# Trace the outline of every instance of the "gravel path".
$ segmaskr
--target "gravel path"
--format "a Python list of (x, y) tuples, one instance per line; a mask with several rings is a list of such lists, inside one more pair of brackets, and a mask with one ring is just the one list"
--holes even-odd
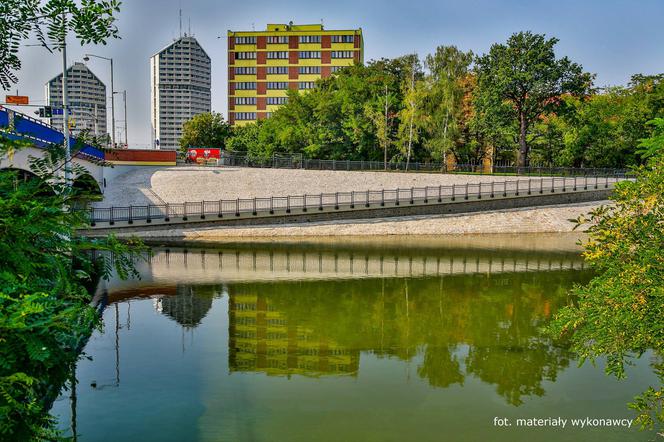
[(319, 238), (337, 236), (349, 237), (356, 236), (433, 235), (507, 234), (546, 233), (573, 232), (574, 224), (568, 220), (575, 218), (603, 204), (609, 204), (608, 200), (594, 203), (586, 203), (505, 210), (491, 212), (453, 215), (435, 215), (383, 218), (364, 220), (317, 222), (305, 224), (275, 225), (248, 227), (175, 228), (137, 233), (143, 238), (160, 237), (198, 241), (219, 241), (231, 238), (277, 238), (282, 237)]
[[(96, 205), (101, 207), (151, 204), (176, 203), (192, 201), (262, 197), (310, 194), (333, 192), (375, 190), (446, 185), (511, 180), (515, 177), (421, 173), (323, 171), (292, 169), (259, 169), (224, 167), (206, 168), (194, 166), (164, 167), (135, 167), (114, 179), (104, 196), (104, 200)], [(521, 181), (527, 177), (519, 177)]]

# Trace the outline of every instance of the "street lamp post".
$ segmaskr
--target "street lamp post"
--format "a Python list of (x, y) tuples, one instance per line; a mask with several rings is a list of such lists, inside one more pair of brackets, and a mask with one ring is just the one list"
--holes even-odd
[(110, 71), (111, 93), (111, 124), (112, 128), (111, 137), (111, 147), (115, 149), (115, 117), (114, 94), (115, 94), (114, 87), (113, 64), (113, 59), (111, 58), (96, 55), (92, 54), (85, 54), (84, 61), (89, 61), (90, 57), (100, 58), (105, 60), (110, 61)]

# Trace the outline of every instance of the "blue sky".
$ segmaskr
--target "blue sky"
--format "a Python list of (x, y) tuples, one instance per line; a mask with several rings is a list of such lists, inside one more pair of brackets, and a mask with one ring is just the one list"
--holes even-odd
[[(212, 109), (226, 115), (226, 42), (224, 38), (227, 30), (263, 29), (267, 23), (323, 23), (327, 29), (362, 27), (365, 39), (365, 60), (417, 52), (421, 57), (432, 52), (439, 45), (451, 45), (480, 54), (486, 52), (493, 42), (504, 42), (514, 31), (527, 30), (557, 37), (560, 41), (557, 47), (557, 55), (566, 55), (597, 76), (596, 84), (600, 86), (625, 84), (633, 73), (664, 73), (664, 1), (658, 0), (547, 0), (495, 0), (434, 1), (412, 0), (377, 1), (345, 0), (324, 1), (284, 0), (277, 1), (239, 0), (124, 0), (118, 23), (122, 39), (113, 41), (106, 46), (80, 48), (78, 44), (69, 46), (69, 62), (80, 61), (86, 51), (115, 58), (115, 90), (128, 90), (129, 144), (147, 147), (150, 141), (149, 80), (149, 57), (178, 35), (178, 9), (182, 7), (184, 31), (191, 22), (191, 31), (212, 58)], [(19, 93), (29, 95), (35, 104), (44, 101), (44, 83), (60, 72), (60, 54), (50, 54), (41, 48), (27, 47), (22, 50), (23, 68), (20, 74)], [(88, 65), (109, 86), (108, 65), (101, 60), (93, 60)], [(123, 119), (121, 107), (116, 104), (116, 118)]]

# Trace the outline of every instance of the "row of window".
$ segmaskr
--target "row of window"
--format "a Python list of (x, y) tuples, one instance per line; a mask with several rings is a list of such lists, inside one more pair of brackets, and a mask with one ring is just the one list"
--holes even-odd
[(297, 56), (301, 59), (320, 59), (321, 57), (321, 52), (319, 51), (300, 51)]
[[(299, 51), (298, 54), (299, 58), (304, 59), (317, 59), (321, 58), (321, 51)], [(288, 59), (288, 51), (267, 51), (267, 59)], [(235, 52), (235, 58), (239, 60), (251, 60), (256, 59), (257, 52), (250, 51), (252, 52)], [(353, 58), (354, 54), (354, 51), (331, 51), (331, 58), (341, 59), (342, 58)]]
[(286, 36), (268, 36), (266, 40), (267, 40), (267, 43), (272, 44), (284, 44), (288, 43), (288, 37)]
[[(299, 74), (321, 74), (321, 66), (301, 66), (297, 69)], [(256, 67), (235, 67), (233, 72), (237, 75), (254, 75), (258, 72)], [(288, 66), (271, 66), (267, 68), (267, 74), (288, 74), (289, 70)]]
[[(354, 35), (331, 35), (331, 43), (352, 43), (354, 40)], [(321, 43), (322, 36), (318, 35), (305, 35), (299, 36), (298, 43)], [(267, 36), (266, 41), (270, 44), (284, 44), (288, 43), (288, 36)], [(235, 44), (256, 44), (257, 40), (257, 36), (248, 36), (246, 37), (235, 37)]]
[(306, 35), (302, 36), (299, 36), (299, 43), (321, 43), (321, 36), (319, 35)]
[[(236, 106), (249, 105), (256, 105), (256, 97), (235, 97), (234, 102)], [(288, 97), (267, 97), (266, 103), (270, 105), (280, 105), (288, 103)]]
[(288, 89), (288, 82), (267, 82), (267, 89), (278, 90)]
[[(267, 82), (266, 86), (268, 90), (285, 90), (289, 88), (289, 82)], [(236, 82), (234, 84), (236, 90), (255, 90), (257, 82)], [(298, 82), (298, 89), (311, 89), (315, 87), (315, 82)]]
[(256, 67), (235, 67), (234, 72), (237, 75), (252, 75), (256, 74)]
[[(257, 97), (234, 97), (234, 105), (256, 105), (257, 101)], [(288, 97), (267, 97), (266, 100), (267, 105), (282, 105), (287, 103)]]
[(235, 112), (235, 119), (238, 120), (256, 120), (256, 113), (254, 112)]

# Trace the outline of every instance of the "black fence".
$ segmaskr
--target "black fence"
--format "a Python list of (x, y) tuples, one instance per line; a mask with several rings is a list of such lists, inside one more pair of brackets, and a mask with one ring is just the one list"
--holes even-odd
[(614, 176), (619, 175), (624, 176), (628, 174), (628, 169), (610, 168), (586, 168), (556, 167), (533, 165), (526, 167), (520, 167), (504, 162), (497, 163), (492, 168), (481, 164), (458, 164), (451, 166), (441, 162), (410, 162), (406, 169), (406, 162), (390, 162), (386, 164), (381, 161), (328, 160), (314, 159), (304, 159), (300, 157), (275, 156), (268, 159), (253, 158), (247, 155), (235, 154), (226, 154), (218, 161), (219, 165), (240, 167), (320, 170), (339, 171), (376, 171), (447, 173), (493, 175), (548, 176)]
[(268, 216), (276, 213), (289, 214), (296, 210), (300, 213), (310, 211), (361, 209), (412, 204), (452, 202), (458, 200), (485, 199), (583, 190), (606, 189), (623, 178), (619, 176), (595, 176), (582, 177), (548, 177), (455, 185), (416, 187), (403, 189), (358, 191), (251, 198), (224, 199), (207, 201), (106, 208), (94, 207), (87, 209), (92, 227), (99, 223), (126, 222), (130, 224), (138, 220), (149, 223), (155, 220), (169, 221), (173, 218), (183, 221), (211, 218), (238, 217), (243, 214)]

